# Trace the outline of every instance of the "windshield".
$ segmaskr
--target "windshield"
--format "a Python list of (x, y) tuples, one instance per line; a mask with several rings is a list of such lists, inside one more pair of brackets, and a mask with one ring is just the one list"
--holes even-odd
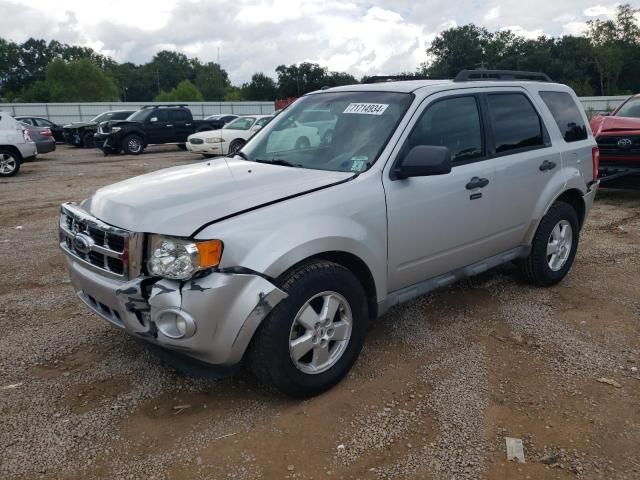
[(640, 118), (640, 98), (633, 98), (628, 101), (620, 107), (620, 108), (615, 114), (615, 116), (626, 117), (631, 117)]
[(224, 127), (225, 129), (236, 130), (247, 130), (253, 125), (255, 121), (255, 117), (241, 117), (231, 122)]
[(327, 92), (303, 97), (276, 117), (243, 147), (242, 151), (250, 160), (313, 169), (359, 172), (366, 170), (374, 163), (389, 139), (413, 98), (411, 94), (388, 92), (345, 92), (333, 93)]
[(95, 123), (99, 123), (110, 119), (111, 114), (109, 112), (105, 112), (105, 113), (100, 114), (93, 118), (90, 122)]
[(136, 121), (141, 122), (145, 120), (149, 115), (151, 111), (150, 109), (143, 109), (135, 112), (130, 115), (127, 119), (129, 121)]

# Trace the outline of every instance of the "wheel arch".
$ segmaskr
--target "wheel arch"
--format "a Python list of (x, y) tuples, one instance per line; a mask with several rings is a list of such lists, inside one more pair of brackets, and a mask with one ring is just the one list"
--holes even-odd
[(582, 227), (586, 218), (586, 206), (583, 197), (584, 193), (577, 188), (573, 187), (560, 192), (549, 202), (536, 220), (529, 229), (526, 236), (526, 243), (530, 244), (542, 220), (553, 204), (559, 201), (567, 203), (573, 207), (577, 214), (580, 228)]
[(19, 161), (23, 161), (23, 158), (19, 149), (13, 145), (8, 145), (0, 144), (0, 149), (7, 150), (11, 151), (11, 153), (16, 155)]
[(323, 260), (335, 263), (349, 270), (358, 280), (364, 289), (367, 300), (368, 314), (371, 319), (376, 318), (378, 313), (377, 292), (375, 281), (372, 273), (366, 263), (359, 257), (352, 253), (344, 251), (326, 251), (324, 252), (316, 253), (295, 263), (279, 276), (278, 280), (285, 276), (288, 272), (305, 264), (310, 263), (316, 260)]

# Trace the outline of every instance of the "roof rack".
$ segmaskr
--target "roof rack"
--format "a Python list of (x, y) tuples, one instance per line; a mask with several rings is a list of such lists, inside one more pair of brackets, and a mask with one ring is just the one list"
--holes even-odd
[(170, 107), (187, 107), (187, 105), (185, 104), (160, 104), (158, 105), (146, 105), (141, 108), (144, 109), (151, 108)]
[(477, 70), (463, 70), (458, 73), (454, 80), (455, 82), (472, 81), (485, 81), (500, 80), (504, 81), (513, 80), (525, 80), (545, 82), (552, 82), (551, 78), (544, 73), (540, 72), (517, 71), (507, 70), (491, 70), (479, 69)]
[(414, 76), (410, 75), (397, 75), (395, 76), (372, 76), (361, 82), (363, 84), (368, 84), (399, 81), (424, 80), (442, 80), (443, 78), (418, 75)]

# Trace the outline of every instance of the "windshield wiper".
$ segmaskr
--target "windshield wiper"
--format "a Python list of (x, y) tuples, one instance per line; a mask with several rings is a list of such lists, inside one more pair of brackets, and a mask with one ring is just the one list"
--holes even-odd
[(294, 164), (286, 160), (280, 159), (275, 159), (275, 158), (270, 160), (262, 159), (255, 159), (255, 162), (260, 163), (270, 164), (283, 166), (294, 167), (302, 167), (302, 165), (300, 164)]

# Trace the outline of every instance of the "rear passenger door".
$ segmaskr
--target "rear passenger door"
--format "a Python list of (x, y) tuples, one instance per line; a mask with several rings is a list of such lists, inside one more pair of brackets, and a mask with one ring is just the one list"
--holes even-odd
[(173, 110), (169, 110), (169, 125), (167, 125), (168, 129), (173, 129), (172, 139), (166, 141), (184, 143), (189, 135), (194, 132), (193, 124), (191, 120), (191, 117), (188, 112), (182, 109), (177, 109)]
[(474, 93), (446, 93), (434, 95), (426, 99), (408, 136), (403, 142), (396, 161), (400, 161), (409, 149), (419, 145), (448, 146), (454, 165), (450, 174), (394, 180), (385, 174), (384, 185), (387, 201), (389, 290), (394, 291), (473, 263), (498, 253), (492, 240), (496, 225), (495, 208), (497, 190), (494, 162), (488, 154), (484, 132), (484, 123), (480, 108), (480, 96)]
[(553, 146), (541, 115), (528, 93), (520, 88), (503, 88), (498, 91), (486, 93), (483, 98), (487, 111), (491, 154), (495, 158), (497, 191), (495, 214), (498, 224), (494, 241), (497, 247), (502, 251), (522, 245), (533, 222), (537, 205), (543, 195), (547, 197), (554, 194), (545, 190), (551, 184), (550, 179), (555, 175), (561, 175), (561, 157), (558, 148)]

